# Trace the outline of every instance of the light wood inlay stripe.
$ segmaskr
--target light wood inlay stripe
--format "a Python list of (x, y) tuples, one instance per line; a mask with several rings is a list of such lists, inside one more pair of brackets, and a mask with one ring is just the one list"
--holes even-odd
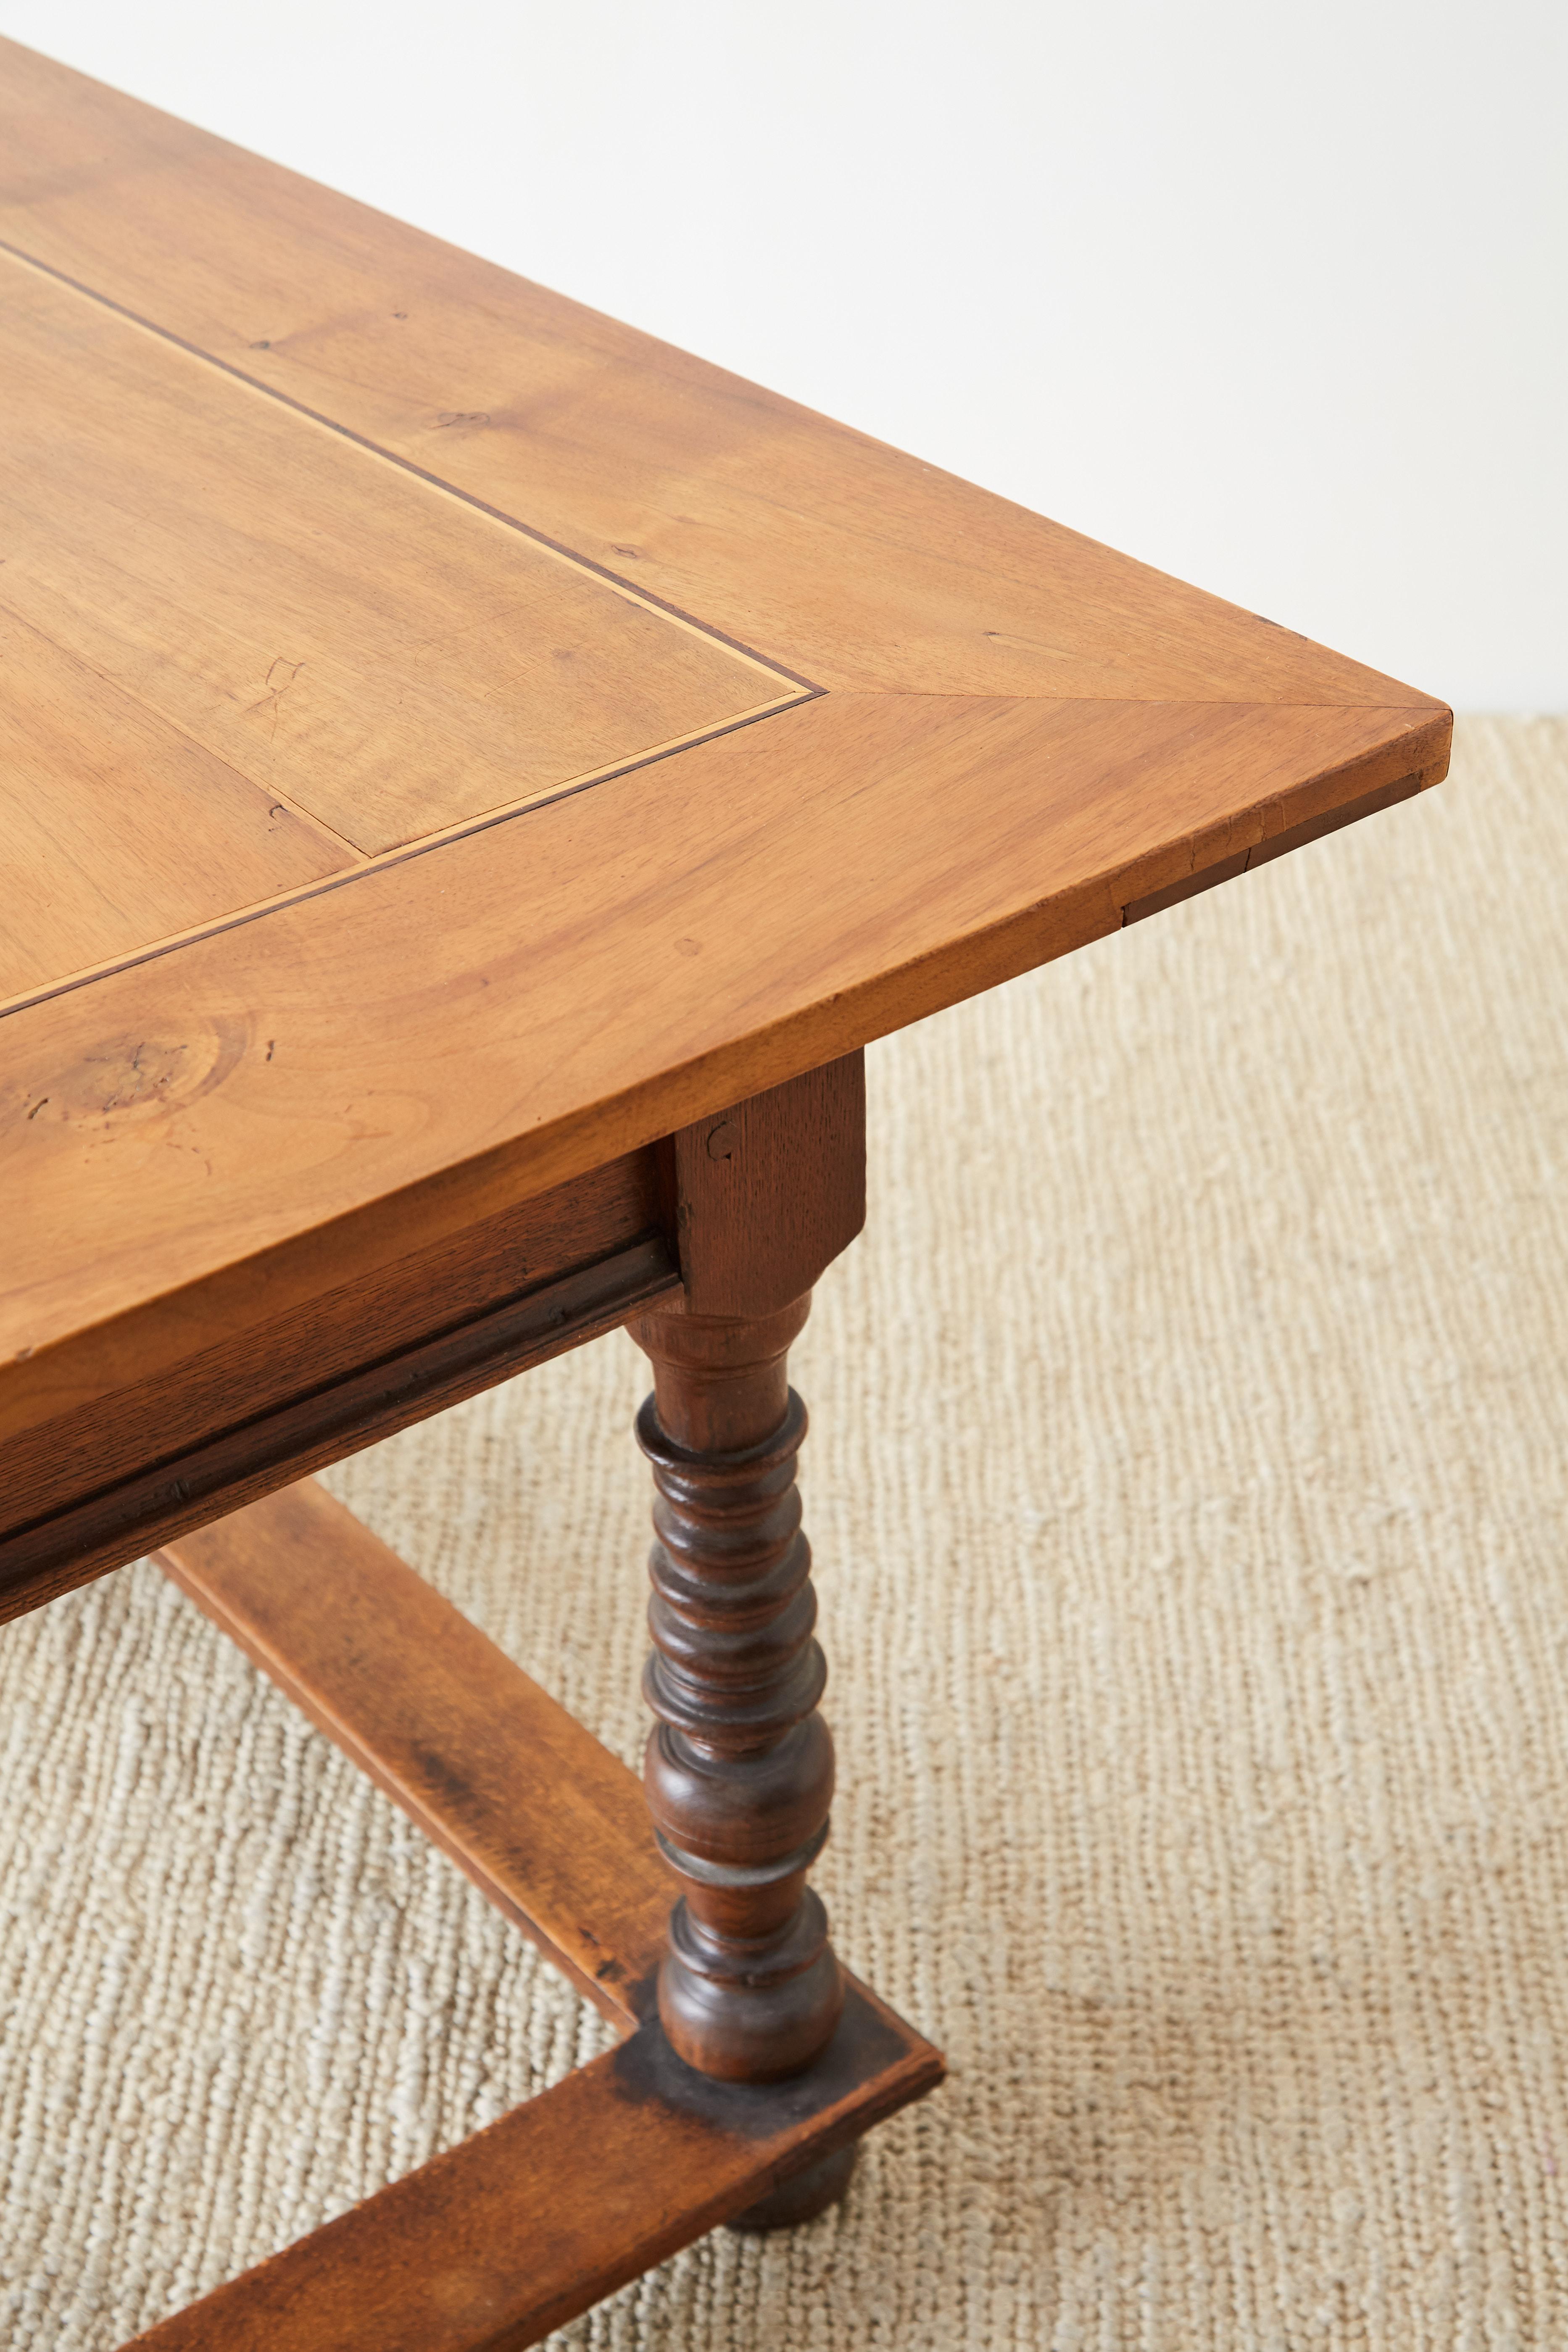
[(800, 699), (809, 690), (489, 509), (14, 254), (0, 254), (0, 367), (6, 387), (6, 431), (0, 447), (0, 655), (9, 737), (0, 810), (26, 884), (0, 945), (0, 996), (24, 998), (254, 908), (323, 876), (581, 787)]

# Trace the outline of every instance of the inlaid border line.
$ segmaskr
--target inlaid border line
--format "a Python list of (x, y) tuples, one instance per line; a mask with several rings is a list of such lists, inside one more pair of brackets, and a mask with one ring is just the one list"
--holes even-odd
[(119, 316), (135, 327), (225, 374), (259, 396), (277, 403), (376, 458), (409, 475), (524, 537), (567, 566), (596, 578), (627, 600), (722, 646), (758, 668), (814, 696), (826, 690), (745, 644), (502, 509), (224, 359), (1, 237), (0, 253)]
[(689, 735), (422, 837), (269, 898), (17, 995), (0, 1004), (0, 1021), (88, 986), (379, 874), (413, 859), (574, 796), (605, 782), (614, 781), (821, 698), (824, 690), (816, 688), (773, 701)]

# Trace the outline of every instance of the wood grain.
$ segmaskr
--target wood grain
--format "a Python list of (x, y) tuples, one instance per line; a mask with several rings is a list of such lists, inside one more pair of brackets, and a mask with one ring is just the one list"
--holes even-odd
[(638, 1414), (637, 1435), (657, 1485), (646, 1700), (658, 1720), (645, 1750), (644, 1780), (662, 1849), (681, 1884), (658, 1985), (658, 2012), (674, 2050), (699, 2071), (731, 2081), (770, 2082), (801, 2072), (830, 2040), (844, 2000), (844, 1976), (828, 1941), (826, 1910), (805, 1877), (826, 1838), (835, 1776), (833, 1739), (816, 1709), (826, 1678), (795, 1470), (806, 1413), (786, 1380), (786, 1350), (807, 1319), (808, 1296), (763, 1318), (740, 1321), (682, 1312), (637, 1316), (628, 1328), (653, 1360), (657, 1386)]
[(258, 785), (24, 623), (0, 600), (0, 999), (353, 865), (350, 847)]
[[(496, 682), (514, 656), (532, 680), (538, 581), (584, 601), (579, 681), (544, 710), (594, 730), (648, 635), (752, 678), (752, 654), (833, 690), (470, 835), (299, 886), (274, 906), (4, 1016), (0, 1174), (16, 1274), (0, 1307), (0, 1442), (108, 1407), (135, 1363), (156, 1384), (217, 1344), (450, 1244), (501, 1211), (845, 1055), (879, 1035), (1108, 932), (1141, 908), (1447, 766), (1448, 714), (1425, 697), (22, 52), (0, 44), (0, 232), (37, 261), (9, 268), (23, 435), (17, 609), (228, 763), (347, 825), (338, 790), (381, 812), (347, 837), (371, 844), (502, 790), (531, 721)], [(273, 679), (279, 614), (321, 640), (286, 688)], [(109, 490), (125, 463), (149, 555), (126, 537)], [(185, 431), (212, 494), (183, 487), (165, 445)], [(203, 578), (199, 612), (177, 590), (187, 551)]]
[(626, 2032), (649, 2014), (675, 1884), (658, 1854), (638, 1780), (457, 1610), (311, 1479), (286, 1489), (163, 1548), (158, 1563), (288, 1696), (464, 1869), (489, 1901), (523, 1929), (599, 2008)]
[(787, 681), (623, 594), (524, 536), (14, 259), (0, 255), (0, 365), (6, 384), (6, 432), (0, 451), (1, 594), (11, 612), (274, 796), (282, 793), (360, 852), (378, 851), (542, 792), (795, 694)]
[(673, 1256), (660, 1242), (647, 1242), (530, 1292), (511, 1305), (262, 1413), (0, 1538), (0, 1620), (15, 1616), (285, 1485), (504, 1380), (614, 1329), (632, 1314), (679, 1289)]
[(0, 1438), (89, 1404), (136, 1361), (151, 1373), (270, 1316), (279, 1284), (330, 1290), (363, 1263), (379, 1265), (1120, 926), (1124, 905), (1377, 783), (1445, 760), (1446, 724), (1421, 711), (1258, 709), (826, 697), (644, 774), (628, 776), (6, 1019), (0, 1079), (0, 1169), (15, 1257), (0, 1311)]
[(1423, 698), (1365, 668), (894, 450), (24, 51), (7, 47), (0, 78), (0, 236), (268, 384), (510, 513), (831, 690), (1392, 705)]
[(135, 2339), (138, 2352), (521, 2352), (619, 2286), (937, 2084), (942, 2072), (940, 2055), (853, 1979), (843, 2021), (829, 2052), (810, 2074), (774, 2090), (711, 2083), (674, 2059), (657, 2023), (306, 2239)]
[(837, 2034), (810, 2070), (773, 2091), (708, 2081), (675, 2058), (651, 2011), (671, 1891), (636, 1778), (445, 1601), (312, 1482), (305, 1483), (182, 1539), (161, 1557), (165, 1571), (558, 1963), (632, 2039), (557, 2087), (136, 2341), (154, 2352), (267, 2347), (267, 2352), (469, 2352), (527, 2345), (726, 2217), (765, 2227), (818, 2208), (847, 2176), (834, 2152), (942, 2078), (941, 2056), (851, 1978)]
[[(7, 1450), (4, 1509), (13, 1515), (0, 1532), (0, 1621), (17, 1614), (312, 1471), (618, 1326), (631, 1314), (679, 1294), (674, 1247), (657, 1233), (524, 1286), (502, 1301), (454, 1320), (416, 1280), (419, 1253), (390, 1296), (410, 1327), (423, 1333), (389, 1350), (374, 1289), (342, 1288), (326, 1303), (331, 1313), (309, 1312), (180, 1367), (166, 1383), (144, 1378), (100, 1398), (96, 1408), (26, 1433)], [(246, 1410), (255, 1397), (281, 1387), (285, 1393), (259, 1410)], [(170, 1446), (182, 1413), (193, 1433)], [(105, 1480), (105, 1460), (120, 1463), (120, 1475)], [(322, 1362), (336, 1358), (336, 1376), (322, 1377)]]
[(718, 1117), (679, 1129), (671, 1139), (677, 1232), (686, 1306), (693, 1314), (723, 1317), (766, 1317), (809, 1292), (826, 1268), (860, 1234), (866, 1216), (866, 1103), (864, 1055), (858, 1051), (731, 1107)]
[(1425, 781), (1418, 772), (1391, 782), (1351, 802), (1302, 820), (1213, 864), (1206, 864), (1160, 890), (1131, 900), (1123, 908), (1124, 926), (1143, 919), (1340, 829), (1415, 796)]
[(205, 1302), (211, 1314), (187, 1322), (167, 1359), (139, 1349), (129, 1333), (123, 1349), (110, 1344), (97, 1371), (98, 1407), (78, 1391), (56, 1391), (39, 1420), (8, 1432), (0, 1531), (16, 1528), (245, 1423), (450, 1336), (457, 1337), (572, 1274), (648, 1241), (658, 1241), (668, 1263), (662, 1172), (655, 1153), (647, 1151), (618, 1159), (563, 1188), (500, 1203), (416, 1250), (395, 1229), (356, 1261), (331, 1226), (303, 1236), (254, 1300), (243, 1284), (218, 1285)]

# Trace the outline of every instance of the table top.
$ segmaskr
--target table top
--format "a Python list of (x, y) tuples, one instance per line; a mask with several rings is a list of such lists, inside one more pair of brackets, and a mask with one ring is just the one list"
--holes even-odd
[(11, 1261), (0, 1309), (0, 1437), (89, 1392), (104, 1336), (199, 1326), (210, 1286), (329, 1228), (345, 1254), (390, 1202), (408, 1234), (429, 1234), (573, 1176), (1084, 942), (1296, 840), (1442, 776), (1450, 720), (1435, 699), (5, 42), (0, 45), (0, 1191)]

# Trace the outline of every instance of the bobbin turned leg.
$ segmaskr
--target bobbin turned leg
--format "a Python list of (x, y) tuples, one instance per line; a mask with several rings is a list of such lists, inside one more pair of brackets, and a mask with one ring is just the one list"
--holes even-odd
[[(672, 1139), (671, 1173), (685, 1289), (679, 1307), (638, 1317), (627, 1328), (652, 1360), (656, 1384), (637, 1425), (657, 1484), (647, 1697), (657, 1720), (647, 1748), (644, 1780), (658, 1843), (681, 1882), (658, 1996), (668, 2042), (696, 2070), (731, 2082), (772, 2084), (807, 2070), (831, 2042), (846, 1997), (823, 1906), (805, 1876), (826, 1835), (834, 1771), (831, 1737), (816, 1709), (826, 1678), (795, 1471), (806, 1414), (786, 1379), (787, 1349), (807, 1318), (810, 1284), (858, 1230), (864, 1215), (864, 1078), (858, 1054), (685, 1129)], [(782, 2187), (740, 2219), (742, 2226), (775, 2227), (808, 2218), (843, 2192), (854, 2160), (849, 2147)]]
[(651, 1314), (630, 1327), (654, 1362), (656, 1387), (637, 1424), (657, 1486), (647, 1699), (658, 1720), (647, 1745), (644, 1780), (660, 1846), (683, 1882), (659, 1985), (660, 2014), (672, 2046), (697, 2070), (731, 2081), (772, 2082), (802, 2071), (826, 2048), (843, 2008), (843, 1979), (827, 1942), (826, 1913), (805, 1876), (826, 1838), (833, 1782), (832, 1740), (816, 1707), (826, 1678), (795, 1468), (806, 1415), (785, 1379), (785, 1350), (805, 1320), (808, 1297), (759, 1321)]

